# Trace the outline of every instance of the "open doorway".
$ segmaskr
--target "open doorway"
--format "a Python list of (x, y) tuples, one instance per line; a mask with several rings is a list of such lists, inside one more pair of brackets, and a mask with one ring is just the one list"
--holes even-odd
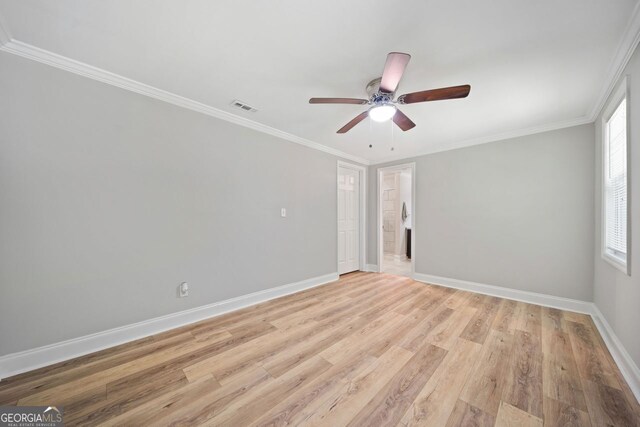
[(414, 209), (415, 163), (378, 169), (378, 193), (378, 228), (379, 268), (380, 272), (411, 277), (413, 277), (415, 253), (414, 255), (415, 242)]

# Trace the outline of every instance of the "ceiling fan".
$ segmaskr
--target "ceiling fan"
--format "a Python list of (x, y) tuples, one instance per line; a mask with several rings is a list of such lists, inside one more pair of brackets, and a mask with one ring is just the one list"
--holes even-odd
[(410, 130), (417, 125), (397, 108), (395, 104), (405, 104), (461, 98), (467, 97), (471, 89), (470, 85), (464, 85), (421, 91), (400, 95), (394, 100), (396, 90), (411, 56), (405, 53), (391, 52), (387, 57), (382, 77), (373, 80), (367, 85), (366, 89), (369, 99), (347, 98), (309, 98), (309, 104), (342, 104), (371, 105), (369, 109), (357, 116), (336, 132), (344, 134), (368, 116), (375, 121), (381, 122), (392, 119), (394, 123), (404, 131)]

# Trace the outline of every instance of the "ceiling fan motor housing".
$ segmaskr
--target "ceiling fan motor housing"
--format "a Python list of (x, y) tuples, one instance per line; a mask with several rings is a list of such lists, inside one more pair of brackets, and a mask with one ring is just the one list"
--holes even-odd
[(380, 90), (381, 78), (376, 78), (368, 83), (366, 89), (369, 96), (370, 104), (377, 106), (389, 104), (393, 104), (393, 93), (387, 93)]
[(378, 94), (373, 95), (371, 99), (371, 102), (375, 105), (382, 105), (391, 104), (392, 102), (392, 94), (380, 93), (376, 93)]
[(379, 89), (381, 81), (381, 77), (374, 79), (368, 83), (366, 87), (366, 91), (370, 98), (371, 98), (379, 92)]

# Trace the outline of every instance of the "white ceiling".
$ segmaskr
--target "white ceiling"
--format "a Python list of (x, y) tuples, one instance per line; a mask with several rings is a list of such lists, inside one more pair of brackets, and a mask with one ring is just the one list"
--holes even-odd
[[(483, 141), (488, 137), (561, 123), (585, 120), (599, 100), (617, 50), (637, 0), (510, 0), (412, 1), (276, 0), (270, 2), (238, 0), (110, 0), (54, 0), (44, 1), (0, 0), (0, 14), (14, 39), (247, 118), (306, 139), (373, 161), (411, 156)], [(334, 132), (366, 107), (350, 105), (308, 105), (309, 97), (366, 97), (365, 84), (381, 74), (387, 52), (400, 51), (413, 55), (397, 93), (470, 83), (472, 91), (467, 99), (408, 105), (401, 108), (418, 126), (404, 134), (389, 122), (381, 124), (365, 121), (343, 136)], [(259, 109), (258, 113), (245, 113), (228, 105), (237, 98)]]

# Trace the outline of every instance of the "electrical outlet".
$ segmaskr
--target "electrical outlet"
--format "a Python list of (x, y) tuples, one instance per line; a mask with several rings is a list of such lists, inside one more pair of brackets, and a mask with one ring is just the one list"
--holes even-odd
[(178, 294), (180, 298), (183, 298), (188, 296), (189, 294), (189, 287), (187, 282), (183, 282), (179, 287), (178, 290)]

